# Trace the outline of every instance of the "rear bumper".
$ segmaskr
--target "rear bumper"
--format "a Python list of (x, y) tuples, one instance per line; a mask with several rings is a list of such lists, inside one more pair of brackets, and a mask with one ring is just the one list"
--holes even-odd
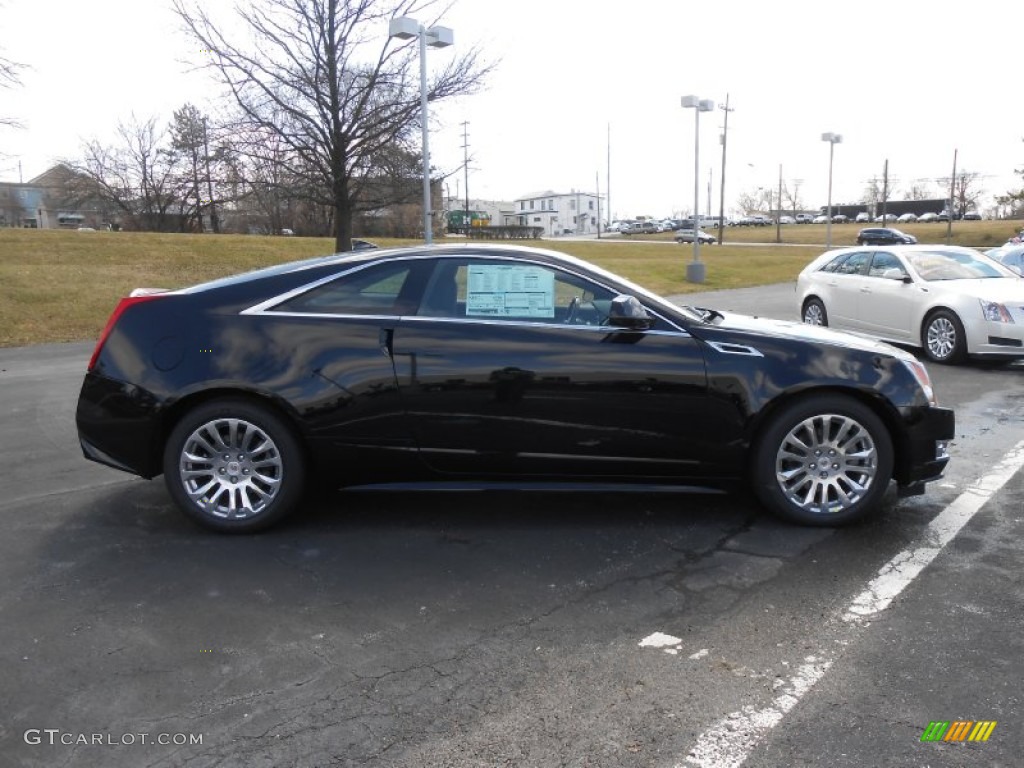
[(926, 408), (916, 408), (904, 415), (907, 428), (900, 456), (895, 472), (895, 478), (901, 487), (907, 486), (902, 495), (913, 495), (919, 492), (922, 484), (940, 478), (949, 460), (946, 448), (955, 435), (955, 413), (952, 409), (930, 407)]
[(110, 379), (93, 373), (88, 373), (84, 380), (77, 405), (76, 418), (79, 439), (85, 458), (124, 471), (151, 478), (161, 473), (161, 434), (158, 401), (152, 394), (139, 387)]

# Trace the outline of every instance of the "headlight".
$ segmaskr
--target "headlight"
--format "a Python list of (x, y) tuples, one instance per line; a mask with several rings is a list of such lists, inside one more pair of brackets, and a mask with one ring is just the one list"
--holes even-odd
[(995, 322), (1014, 323), (1013, 318), (1002, 303), (980, 300), (983, 316), (985, 320)]
[(928, 403), (933, 406), (937, 406), (938, 402), (933, 389), (930, 377), (925, 366), (919, 361), (915, 359), (908, 359), (900, 358), (902, 363), (905, 365), (915, 378), (924, 393)]

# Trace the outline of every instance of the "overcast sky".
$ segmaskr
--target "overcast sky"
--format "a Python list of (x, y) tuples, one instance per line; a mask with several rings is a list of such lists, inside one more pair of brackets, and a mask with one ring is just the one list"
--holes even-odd
[[(614, 216), (671, 215), (693, 206), (694, 111), (681, 109), (680, 96), (692, 93), (721, 104), (730, 95), (726, 193), (728, 209), (739, 192), (777, 185), (780, 165), (787, 184), (799, 184), (807, 208), (826, 203), (829, 146), (819, 138), (827, 130), (844, 136), (835, 150), (833, 202), (856, 202), (871, 176), (880, 176), (886, 158), (897, 193), (919, 180), (932, 181), (951, 174), (954, 150), (959, 150), (958, 169), (979, 172), (990, 197), (1020, 183), (1012, 170), (1024, 167), (1024, 100), (1016, 89), (1021, 34), (1013, 28), (1021, 13), (1002, 0), (955, 4), (910, 0), (876, 4), (733, 0), (700, 3), (660, 0), (605, 3), (569, 0), (458, 0), (442, 22), (453, 28), (458, 50), (476, 45), (500, 64), (484, 93), (432, 107), (431, 151), (435, 167), (455, 172), (462, 163), (462, 122), (466, 120), (472, 161), (468, 184), (472, 198), (512, 200), (536, 191), (609, 190)], [(187, 100), (209, 111), (216, 89), (203, 73), (188, 73), (183, 60), (198, 58), (165, 0), (0, 0), (0, 48), (7, 57), (31, 66), (20, 89), (0, 92), (0, 115), (19, 117), (26, 130), (0, 129), (0, 180), (17, 181), (19, 160), (26, 181), (62, 157), (77, 157), (86, 138), (109, 138), (118, 120), (156, 115), (165, 121)], [(713, 177), (714, 212), (718, 207), (723, 111), (701, 114), (701, 211), (705, 211), (708, 173)], [(465, 195), (461, 170), (448, 179), (448, 193)], [(440, 65), (453, 49), (429, 50), (427, 67)]]

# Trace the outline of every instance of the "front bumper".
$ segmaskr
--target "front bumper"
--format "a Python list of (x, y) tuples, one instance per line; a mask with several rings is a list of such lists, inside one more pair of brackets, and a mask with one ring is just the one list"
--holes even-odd
[(924, 483), (940, 478), (949, 458), (946, 448), (955, 435), (955, 414), (952, 409), (932, 407), (914, 409), (904, 414), (906, 430), (900, 449), (894, 477), (901, 487), (901, 495), (913, 495), (920, 492)]

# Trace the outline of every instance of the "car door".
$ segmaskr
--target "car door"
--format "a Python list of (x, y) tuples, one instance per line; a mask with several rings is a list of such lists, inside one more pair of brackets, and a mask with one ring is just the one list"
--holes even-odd
[(392, 350), (397, 382), (424, 460), (436, 471), (493, 475), (616, 477), (677, 477), (699, 474), (708, 441), (717, 433), (708, 406), (705, 367), (700, 344), (685, 331), (661, 319), (647, 332), (610, 327), (605, 322), (615, 292), (581, 275), (538, 262), (517, 258), (458, 256), (438, 257), (416, 316), (404, 317), (394, 331)]
[(895, 254), (885, 251), (876, 251), (872, 256), (867, 275), (862, 280), (859, 297), (858, 314), (865, 330), (873, 332), (886, 339), (901, 341), (913, 341), (915, 337), (910, 326), (917, 292), (914, 285), (903, 281), (910, 275), (902, 262)]
[(858, 251), (849, 255), (831, 271), (822, 273), (820, 278), (825, 286), (823, 291), (829, 324), (838, 328), (859, 330), (864, 327), (858, 308), (860, 296), (867, 269), (871, 259), (871, 251)]

